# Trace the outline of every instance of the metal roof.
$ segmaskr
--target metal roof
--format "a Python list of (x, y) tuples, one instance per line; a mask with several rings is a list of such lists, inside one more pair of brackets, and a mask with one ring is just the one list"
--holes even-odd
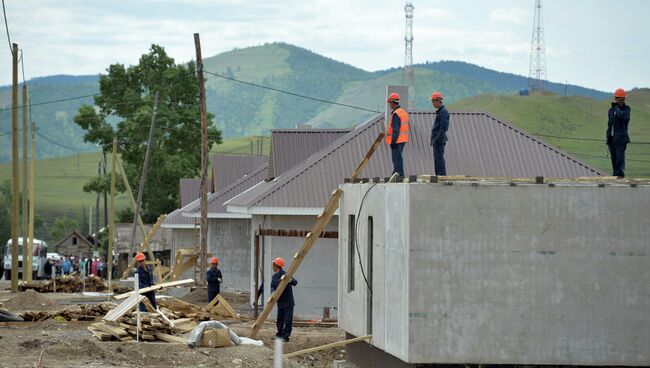
[[(600, 171), (589, 166), (513, 126), (500, 120), (488, 113), (451, 112), (450, 125), (445, 155), (448, 175), (531, 177), (537, 176), (567, 178), (604, 175)], [(326, 202), (331, 192), (351, 174), (379, 133), (384, 131), (384, 115), (380, 114), (355, 129), (318, 153), (273, 180), (257, 186), (230, 200), (227, 206), (240, 207), (298, 207), (321, 208)], [(434, 174), (432, 149), (429, 143), (431, 126), (435, 116), (435, 112), (416, 112), (410, 114), (410, 137), (403, 154), (406, 175)], [(388, 177), (392, 171), (390, 148), (382, 143), (362, 172), (360, 177)]]
[(200, 184), (201, 180), (192, 178), (181, 178), (179, 186), (179, 200), (181, 208), (190, 203), (199, 197), (200, 193)]
[(267, 162), (268, 158), (266, 156), (252, 155), (215, 154), (212, 158), (212, 183), (211, 192), (215, 192), (225, 188), (241, 178), (246, 174), (252, 171), (261, 165)]
[[(230, 199), (245, 191), (264, 180), (268, 167), (268, 163), (264, 163), (243, 176), (233, 183), (219, 191), (208, 194), (208, 214), (227, 213), (227, 212), (223, 204)], [(191, 217), (200, 216), (200, 201), (196, 200), (189, 205), (180, 210), (183, 214), (183, 217), (190, 220), (190, 223), (194, 223)]]
[(187, 205), (182, 208), (177, 209), (167, 215), (161, 227), (166, 228), (194, 228), (194, 218), (182, 216), (183, 209), (188, 206), (193, 204), (195, 202), (199, 202), (198, 197), (195, 201), (191, 202)]
[(272, 179), (282, 174), (321, 150), (338, 139), (349, 133), (351, 129), (309, 129), (294, 129), (272, 130), (271, 148), (270, 153), (267, 180)]

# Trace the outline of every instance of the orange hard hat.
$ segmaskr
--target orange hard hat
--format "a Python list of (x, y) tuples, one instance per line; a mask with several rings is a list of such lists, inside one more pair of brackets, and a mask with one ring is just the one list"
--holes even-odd
[(392, 92), (394, 93), (390, 93), (387, 99), (387, 103), (391, 102), (392, 101), (399, 101), (400, 99), (400, 97), (398, 93)]
[(216, 257), (212, 257), (210, 261), (211, 264), (218, 264), (219, 262), (218, 258)]
[(145, 259), (145, 255), (143, 253), (139, 252), (135, 255), (135, 260), (138, 261), (144, 261)]
[(442, 100), (444, 97), (442, 93), (437, 91), (434, 91), (431, 96), (431, 100), (440, 99)]
[(625, 98), (627, 94), (625, 90), (622, 88), (618, 88), (614, 93), (614, 97), (617, 98)]
[(273, 260), (273, 264), (274, 264), (280, 267), (280, 268), (284, 268), (285, 264), (284, 260), (282, 258), (278, 257)]

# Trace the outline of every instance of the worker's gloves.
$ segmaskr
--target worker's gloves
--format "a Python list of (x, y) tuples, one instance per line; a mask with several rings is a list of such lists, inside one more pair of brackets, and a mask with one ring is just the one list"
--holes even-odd
[(219, 278), (216, 280), (220, 283), (223, 281), (221, 280), (223, 279)]

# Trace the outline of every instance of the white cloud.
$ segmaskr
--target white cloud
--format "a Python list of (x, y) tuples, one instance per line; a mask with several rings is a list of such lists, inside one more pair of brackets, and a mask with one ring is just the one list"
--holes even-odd
[(519, 26), (525, 25), (531, 23), (532, 16), (531, 11), (527, 11), (516, 6), (508, 9), (494, 9), (490, 11), (488, 18), (489, 22), (493, 24), (498, 24), (507, 23)]

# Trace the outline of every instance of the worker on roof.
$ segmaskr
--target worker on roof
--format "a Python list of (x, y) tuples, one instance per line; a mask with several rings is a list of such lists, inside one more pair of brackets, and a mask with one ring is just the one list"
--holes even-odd
[[(146, 264), (146, 258), (144, 253), (138, 252), (135, 257), (135, 259), (137, 262), (138, 288), (141, 289), (149, 287), (154, 285), (153, 279), (153, 275), (151, 267)], [(150, 291), (143, 294), (148, 298), (152, 305), (155, 310), (156, 308), (155, 291)], [(141, 312), (146, 312), (147, 310), (144, 303), (140, 303), (139, 308)]]
[(437, 91), (432, 93), (431, 98), (432, 104), (436, 110), (436, 115), (432, 126), (430, 143), (433, 148), (433, 155), (435, 175), (440, 176), (447, 176), (444, 155), (444, 151), (447, 140), (447, 131), (449, 127), (449, 114), (443, 102), (444, 95), (440, 92)]
[(220, 285), (222, 282), (222, 276), (221, 272), (218, 268), (219, 261), (217, 257), (212, 257), (210, 261), (210, 267), (206, 274), (206, 278), (208, 286), (208, 302), (211, 302), (220, 292)]
[(608, 114), (608, 124), (606, 134), (606, 143), (609, 149), (613, 170), (613, 175), (624, 179), (625, 161), (625, 153), (626, 147), (630, 140), (628, 133), (628, 127), (631, 115), (631, 108), (625, 102), (627, 93), (624, 89), (620, 88), (614, 92), (614, 102), (612, 102)]
[(404, 168), (402, 155), (405, 144), (409, 139), (408, 135), (409, 129), (409, 118), (408, 114), (404, 109), (400, 107), (400, 95), (394, 92), (389, 94), (387, 101), (391, 109), (390, 120), (388, 126), (388, 130), (386, 135), (385, 142), (390, 145), (393, 165), (393, 174), (397, 173), (401, 177), (405, 177)]
[[(276, 321), (277, 330), (276, 337), (281, 338), (286, 342), (288, 342), (292, 331), (293, 310), (295, 305), (292, 288), (298, 284), (298, 280), (291, 278), (282, 293), (277, 302), (277, 323)], [(276, 289), (285, 275), (285, 271), (283, 270), (285, 263), (282, 258), (275, 258), (272, 263), (274, 273), (271, 282), (271, 292), (273, 293)]]

